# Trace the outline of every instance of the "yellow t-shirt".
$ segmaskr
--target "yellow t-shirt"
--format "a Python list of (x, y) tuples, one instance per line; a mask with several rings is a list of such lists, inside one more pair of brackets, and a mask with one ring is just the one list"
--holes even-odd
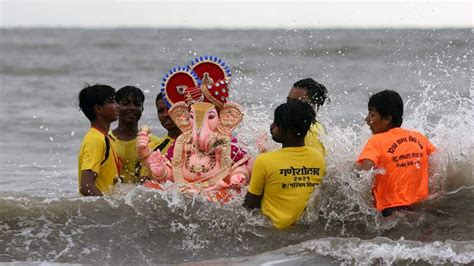
[(95, 181), (95, 186), (104, 194), (112, 192), (112, 188), (119, 175), (120, 169), (120, 159), (117, 153), (114, 139), (109, 137), (109, 154), (107, 159), (103, 163), (101, 162), (105, 159), (106, 149), (105, 135), (100, 131), (91, 127), (84, 137), (82, 142), (78, 156), (78, 176), (79, 188), (81, 181), (81, 172), (85, 170), (91, 170), (97, 174)]
[[(144, 175), (142, 175), (142, 162), (138, 159), (137, 148), (137, 138), (130, 140), (126, 141), (120, 140), (110, 130), (109, 134), (115, 138), (116, 142), (117, 151), (121, 159), (122, 163), (122, 167), (121, 176), (123, 183), (140, 183), (140, 177)], [(153, 146), (152, 143), (156, 142), (159, 139), (155, 136), (150, 134), (150, 142), (149, 146), (152, 150)]]
[(305, 146), (303, 147), (288, 147), (266, 153), (260, 154), (255, 160), (249, 186), (249, 192), (256, 195), (263, 195), (261, 205), (262, 213), (271, 219), (274, 226), (279, 229), (283, 229), (295, 223), (303, 213), (310, 195), (314, 190), (314, 186), (320, 183), (325, 173), (325, 161), (323, 156), (313, 148)]
[(150, 142), (150, 148), (154, 150), (160, 149), (162, 155), (165, 155), (167, 152), (170, 146), (174, 143), (175, 139), (170, 138), (169, 136), (164, 136), (166, 137), (158, 137), (154, 139), (154, 140)]
[(325, 134), (325, 131), (322, 125), (318, 122), (315, 122), (317, 123), (312, 124), (305, 137), (305, 145), (311, 147), (315, 148), (318, 151), (324, 156), (326, 155), (326, 152), (324, 147), (320, 140), (320, 136)]

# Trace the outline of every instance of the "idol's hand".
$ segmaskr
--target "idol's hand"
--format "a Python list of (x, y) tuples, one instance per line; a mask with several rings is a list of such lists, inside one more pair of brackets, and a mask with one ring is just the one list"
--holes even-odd
[(144, 131), (139, 131), (137, 135), (137, 153), (139, 158), (142, 159), (146, 159), (146, 157), (150, 154), (151, 150), (148, 145), (150, 141), (149, 138), (149, 133), (148, 133)]
[(165, 161), (165, 157), (160, 154), (162, 153), (158, 150), (153, 152), (149, 155), (149, 156), (146, 161), (154, 178), (158, 179), (162, 179), (167, 177), (167, 169)]
[(257, 144), (257, 149), (259, 153), (264, 153), (268, 151), (268, 146), (267, 144), (268, 140), (267, 135), (266, 133), (259, 133), (261, 134), (257, 137), (256, 146)]
[(247, 177), (244, 173), (240, 172), (234, 174), (230, 176), (229, 186), (232, 187), (237, 188), (242, 186), (246, 183), (247, 183), (248, 178)]

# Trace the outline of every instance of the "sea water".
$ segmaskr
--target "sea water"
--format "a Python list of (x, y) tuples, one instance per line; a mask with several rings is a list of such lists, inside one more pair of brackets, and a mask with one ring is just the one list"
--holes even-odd
[[(0, 262), (115, 264), (142, 264), (198, 262), (224, 264), (283, 264), (288, 265), (343, 264), (473, 264), (474, 260), (474, 182), (472, 171), (473, 154), (472, 67), (472, 29), (282, 30), (94, 29), (16, 29), (0, 29), (1, 133), (0, 148)], [(187, 65), (194, 57), (206, 54), (218, 56), (230, 65), (233, 76), (230, 98), (245, 108), (245, 121), (236, 131), (239, 140), (252, 156), (256, 155), (256, 136), (269, 133), (274, 108), (285, 101), (289, 88), (299, 79), (311, 77), (328, 87), (330, 100), (318, 112), (318, 119), (325, 127), (328, 134), (322, 138), (327, 151), (327, 172), (323, 183), (312, 196), (305, 214), (296, 226), (279, 232), (258, 211), (248, 212), (242, 206), (242, 196), (223, 206), (210, 203), (199, 197), (189, 197), (172, 190), (156, 191), (139, 186), (119, 185), (114, 195), (100, 198), (79, 197), (77, 190), (77, 154), (83, 136), (90, 125), (78, 108), (77, 93), (86, 84), (105, 83), (117, 88), (127, 85), (139, 86), (146, 94), (144, 115), (140, 123), (151, 125), (156, 136), (165, 134), (158, 121), (154, 101), (164, 74), (173, 67)], [(415, 206), (415, 211), (384, 218), (374, 210), (370, 189), (374, 175), (354, 172), (354, 162), (371, 133), (364, 122), (369, 95), (384, 89), (398, 90), (405, 102), (404, 127), (418, 130), (427, 136), (439, 150), (431, 159), (430, 197)]]

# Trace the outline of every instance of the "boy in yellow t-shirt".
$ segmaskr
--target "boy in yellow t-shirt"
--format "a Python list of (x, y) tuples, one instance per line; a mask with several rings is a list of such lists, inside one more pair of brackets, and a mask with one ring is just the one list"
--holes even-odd
[(115, 89), (109, 86), (97, 84), (92, 86), (88, 86), (82, 89), (79, 94), (79, 105), (81, 110), (90, 121), (91, 127), (84, 137), (80, 149), (78, 157), (78, 178), (79, 192), (85, 196), (101, 196), (107, 193), (110, 193), (119, 175), (120, 169), (120, 159), (116, 151), (114, 139), (107, 134), (111, 123), (117, 120), (119, 110), (118, 105), (115, 100)]
[(311, 125), (315, 120), (315, 111), (310, 105), (302, 101), (297, 100), (284, 103), (276, 108), (273, 122), (270, 127), (273, 140), (282, 144), (282, 149), (266, 153), (260, 154), (254, 162), (250, 183), (244, 202), (244, 206), (251, 209), (256, 208), (261, 208), (263, 214), (271, 219), (274, 226), (279, 229), (287, 228), (296, 222), (302, 214), (309, 198), (316, 186), (320, 183), (325, 172), (325, 160), (321, 153), (311, 147), (305, 146), (305, 137)]
[[(121, 157), (123, 168), (121, 174), (122, 183), (131, 183), (138, 184), (142, 182), (145, 175), (142, 170), (142, 163), (137, 154), (137, 143), (138, 123), (142, 116), (145, 97), (141, 89), (133, 86), (126, 86), (116, 91), (116, 99), (119, 105), (119, 115), (117, 128), (111, 131), (111, 135), (116, 139), (116, 144), (119, 156)], [(150, 140), (155, 141), (159, 138), (151, 134)]]

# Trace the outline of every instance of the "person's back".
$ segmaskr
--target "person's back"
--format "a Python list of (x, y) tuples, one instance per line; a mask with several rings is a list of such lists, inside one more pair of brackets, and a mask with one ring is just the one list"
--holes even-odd
[(105, 85), (94, 85), (85, 87), (79, 94), (79, 106), (91, 123), (91, 127), (84, 137), (80, 149), (78, 157), (78, 179), (79, 191), (82, 195), (89, 196), (100, 196), (111, 192), (111, 189), (116, 182), (121, 168), (120, 159), (117, 153), (114, 141), (107, 133), (112, 122), (118, 119), (118, 106), (115, 100), (115, 91), (112, 87)]
[(248, 192), (245, 198), (244, 206), (252, 209), (261, 207), (262, 213), (271, 219), (274, 226), (280, 229), (286, 228), (296, 222), (304, 211), (308, 200), (316, 185), (320, 183), (325, 172), (325, 163), (323, 155), (312, 147), (305, 146), (304, 138), (315, 119), (315, 111), (310, 105), (302, 101), (290, 101), (279, 106), (275, 111), (274, 123), (270, 126), (273, 140), (282, 144), (282, 149), (261, 154), (255, 159)]
[(252, 177), (256, 174), (255, 181), (261, 176), (265, 176), (265, 180), (264, 184), (252, 181), (248, 191), (254, 194), (258, 194), (262, 187), (264, 192), (261, 204), (262, 213), (270, 218), (273, 222), (274, 226), (280, 229), (286, 228), (296, 222), (303, 212), (310, 196), (314, 190), (314, 186), (320, 183), (325, 170), (325, 162), (323, 156), (313, 148), (306, 146), (301, 147), (288, 147), (266, 153), (261, 154), (255, 159)]
[(360, 170), (368, 170), (374, 167), (383, 170), (376, 174), (372, 190), (375, 200), (375, 207), (385, 216), (389, 216), (393, 211), (407, 209), (413, 204), (426, 198), (429, 193), (428, 186), (429, 172), (429, 157), (436, 149), (425, 136), (416, 131), (401, 128), (403, 112), (403, 102), (399, 94), (393, 91), (386, 90), (373, 95), (369, 101), (369, 114), (366, 119), (368, 125), (374, 135), (367, 142), (357, 161)]
[(434, 147), (423, 135), (416, 131), (412, 131), (397, 127), (383, 133), (375, 134), (368, 142), (360, 158), (372, 160), (378, 168), (383, 168), (386, 174), (378, 175), (374, 182), (373, 193), (376, 198), (376, 208), (381, 211), (387, 208), (399, 206), (407, 206), (419, 201), (427, 197), (429, 193), (428, 186), (428, 155), (434, 151)]

